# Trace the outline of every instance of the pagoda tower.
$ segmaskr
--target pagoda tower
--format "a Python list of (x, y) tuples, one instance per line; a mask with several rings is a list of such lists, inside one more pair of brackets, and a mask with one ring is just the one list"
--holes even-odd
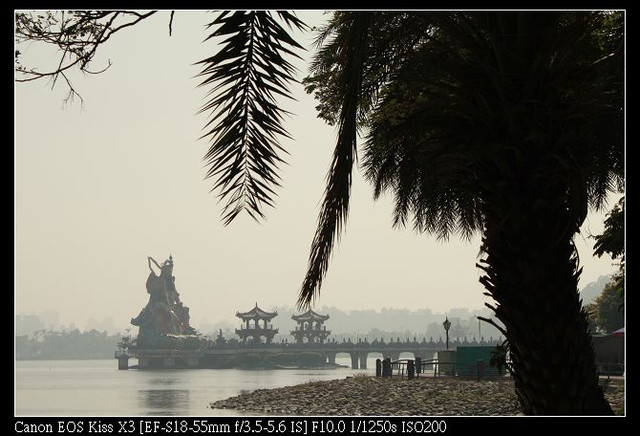
[(323, 324), (329, 317), (329, 315), (321, 315), (310, 309), (305, 313), (298, 315), (293, 315), (292, 319), (296, 321), (298, 325), (291, 333), (297, 343), (324, 343), (327, 337), (331, 333)]
[(251, 337), (254, 343), (261, 343), (261, 337), (264, 337), (266, 343), (271, 343), (274, 337), (279, 332), (269, 323), (277, 314), (277, 312), (267, 312), (259, 308), (257, 302), (254, 308), (247, 312), (237, 312), (236, 316), (242, 319), (243, 323), (240, 329), (235, 330), (236, 334), (240, 337), (243, 342), (247, 343), (247, 338)]

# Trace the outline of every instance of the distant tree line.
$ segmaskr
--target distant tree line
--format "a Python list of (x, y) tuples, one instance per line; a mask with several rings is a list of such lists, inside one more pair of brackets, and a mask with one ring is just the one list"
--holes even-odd
[(624, 318), (624, 300), (618, 287), (622, 286), (617, 279), (619, 278), (615, 276), (610, 283), (608, 283), (602, 293), (597, 297), (593, 303), (587, 305), (586, 309), (589, 315), (589, 322), (592, 334), (609, 334), (621, 328), (625, 325)]
[(113, 358), (118, 343), (122, 338), (121, 334), (109, 335), (106, 331), (100, 332), (94, 329), (82, 332), (77, 329), (60, 331), (44, 330), (39, 330), (30, 335), (17, 335), (15, 345), (17, 360), (32, 360), (36, 359), (43, 360), (66, 359), (102, 359)]
[(31, 335), (35, 332), (41, 330), (64, 330), (69, 331), (77, 328), (86, 331), (94, 329), (101, 332), (104, 331), (111, 334), (117, 334), (124, 328), (116, 326), (112, 317), (107, 317), (100, 319), (89, 317), (84, 325), (72, 322), (68, 324), (62, 324), (60, 321), (60, 314), (58, 311), (49, 309), (38, 313), (15, 313), (15, 335)]
[(625, 326), (625, 222), (625, 197), (623, 196), (609, 213), (604, 223), (605, 227), (603, 233), (595, 236), (594, 254), (599, 257), (608, 254), (618, 267), (618, 272), (612, 276), (610, 281), (605, 287), (602, 293), (590, 304), (585, 306), (589, 319), (589, 326), (592, 333), (610, 333)]

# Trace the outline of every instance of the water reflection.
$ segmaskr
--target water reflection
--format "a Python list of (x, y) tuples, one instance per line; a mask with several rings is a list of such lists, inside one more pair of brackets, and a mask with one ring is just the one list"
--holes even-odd
[(215, 370), (139, 370), (119, 371), (113, 360), (102, 360), (77, 362), (73, 361), (16, 361), (15, 414), (25, 416), (169, 416), (241, 415), (245, 413), (224, 409), (212, 409), (208, 406), (213, 402), (235, 396), (244, 390), (268, 389), (322, 380), (339, 379), (364, 372), (373, 374), (375, 370), (375, 359), (368, 359), (368, 370), (350, 370), (350, 356), (338, 357), (336, 363), (348, 364), (349, 368), (341, 368), (334, 370), (275, 370), (269, 371)]
[(189, 394), (189, 390), (181, 389), (146, 389), (144, 390), (138, 390), (138, 403), (140, 410), (145, 411), (144, 415), (164, 415), (187, 414), (189, 410), (190, 403)]
[(172, 385), (177, 384), (178, 380), (175, 373), (162, 372), (160, 375), (153, 377), (148, 380), (151, 385)]

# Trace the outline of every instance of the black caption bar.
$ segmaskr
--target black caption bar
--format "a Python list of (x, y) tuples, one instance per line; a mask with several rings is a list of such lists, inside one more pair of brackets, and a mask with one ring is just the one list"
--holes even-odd
[(56, 418), (14, 417), (11, 430), (17, 435), (35, 434), (40, 435), (67, 435), (90, 434), (98, 436), (115, 435), (130, 436), (165, 435), (238, 434), (253, 435), (279, 435), (290, 434), (294, 435), (383, 434), (431, 434), (435, 435), (456, 434), (478, 434), (483, 430), (491, 431), (514, 430), (549, 430), (555, 428), (560, 423), (593, 430), (601, 426), (608, 429), (628, 424), (623, 417), (602, 418), (576, 417), (541, 418), (535, 417), (357, 417), (243, 417), (168, 417), (106, 418)]

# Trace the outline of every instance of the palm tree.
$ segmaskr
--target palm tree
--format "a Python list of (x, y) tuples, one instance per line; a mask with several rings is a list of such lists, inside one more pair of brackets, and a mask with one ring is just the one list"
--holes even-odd
[[(414, 229), (447, 238), (458, 231), (464, 238), (481, 231), (483, 256), (478, 265), (484, 273), (480, 280), (496, 304), (489, 306), (504, 326), (501, 330), (508, 341), (516, 389), (523, 411), (528, 414), (612, 414), (599, 386), (587, 320), (578, 293), (579, 265), (573, 238), (585, 218), (588, 207), (601, 207), (608, 192), (623, 176), (623, 77), (622, 14), (596, 13), (543, 13), (337, 12), (318, 36), (318, 49), (307, 84), (308, 92), (316, 92), (321, 116), (337, 126), (339, 134), (327, 180), (326, 192), (298, 304), (308, 306), (318, 294), (334, 244), (348, 215), (352, 169), (356, 158), (358, 132), (365, 132), (364, 168), (377, 196), (389, 189), (396, 196), (395, 225), (405, 226), (412, 215)], [(228, 116), (219, 125), (231, 125), (238, 117)], [(220, 153), (229, 159), (229, 150)]]
[[(468, 238), (475, 230), (482, 233), (481, 281), (496, 304), (488, 305), (506, 328), (500, 330), (508, 340), (516, 391), (525, 414), (611, 414), (611, 410), (599, 387), (587, 318), (578, 295), (579, 266), (573, 239), (586, 216), (588, 206), (601, 207), (607, 194), (623, 178), (623, 101), (622, 14), (597, 13), (337, 13), (320, 35), (324, 45), (317, 56), (307, 89), (315, 91), (328, 122), (336, 122), (330, 114), (339, 112), (340, 134), (336, 149), (347, 164), (353, 160), (342, 140), (355, 138), (354, 119), (366, 130), (364, 168), (377, 196), (388, 190), (395, 195), (395, 225), (404, 226), (413, 215), (413, 228), (447, 238), (455, 231)], [(336, 229), (343, 225), (348, 197), (337, 203), (333, 185), (345, 186), (347, 182), (335, 159), (300, 301), (308, 305), (319, 290)], [(346, 48), (354, 49), (353, 40), (365, 41), (350, 58)], [(360, 71), (359, 79), (348, 79), (352, 70)], [(343, 133), (343, 126), (350, 126), (351, 137)], [(357, 81), (356, 92), (348, 86)]]

